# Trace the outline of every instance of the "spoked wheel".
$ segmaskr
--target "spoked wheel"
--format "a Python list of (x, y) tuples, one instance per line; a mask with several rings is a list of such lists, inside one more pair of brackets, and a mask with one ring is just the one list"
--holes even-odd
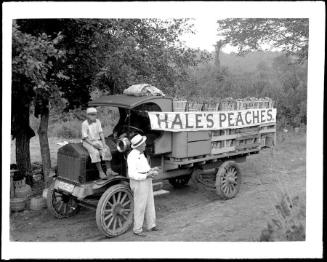
[(239, 168), (237, 164), (233, 161), (225, 161), (219, 168), (216, 177), (216, 191), (219, 196), (224, 199), (230, 199), (236, 196), (239, 191), (241, 182), (241, 173)]
[(104, 192), (99, 201), (97, 206), (96, 215), (96, 220), (99, 230), (109, 237), (112, 237), (120, 235), (124, 233), (129, 229), (133, 222), (133, 211), (134, 207), (133, 196), (131, 191), (128, 185), (118, 184), (112, 186)]
[(169, 183), (175, 187), (176, 188), (181, 188), (186, 185), (189, 181), (191, 177), (191, 175), (184, 175), (182, 176), (176, 177), (168, 179)]
[(80, 207), (76, 201), (72, 196), (66, 195), (54, 189), (52, 184), (52, 186), (48, 189), (47, 198), (47, 205), (48, 209), (55, 217), (60, 218), (64, 218), (71, 217), (77, 214), (80, 209)]

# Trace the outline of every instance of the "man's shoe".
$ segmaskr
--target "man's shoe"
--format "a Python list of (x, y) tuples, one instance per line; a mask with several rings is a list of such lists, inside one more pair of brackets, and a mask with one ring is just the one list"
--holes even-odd
[(160, 231), (160, 229), (156, 226), (152, 228), (148, 231)]
[(106, 171), (106, 175), (109, 177), (110, 176), (115, 176), (119, 175), (119, 174), (111, 169), (109, 169)]
[(108, 174), (107, 176), (104, 172), (100, 173), (99, 172), (99, 177), (102, 179), (107, 179), (108, 178)]
[(133, 231), (134, 235), (142, 237), (146, 237), (146, 234), (144, 232), (140, 232), (138, 233), (134, 232)]

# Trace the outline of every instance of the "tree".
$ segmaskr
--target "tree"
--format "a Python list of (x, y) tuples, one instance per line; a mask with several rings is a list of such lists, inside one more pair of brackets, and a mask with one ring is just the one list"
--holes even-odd
[[(17, 92), (18, 96), (13, 96), (13, 105), (18, 103), (19, 98), (26, 97), (25, 101), (27, 106), (17, 111), (17, 117), (21, 114), (25, 116), (24, 128), (16, 128), (20, 125), (19, 121), (12, 121), (13, 130), (17, 129), (26, 137), (24, 147), (16, 143), (18, 150), (24, 149), (25, 154), (29, 146), (29, 141), (32, 131), (29, 126), (29, 116), (30, 108), (33, 98), (35, 103), (35, 115), (41, 117), (40, 127), (38, 131), (40, 140), (42, 160), (45, 174), (50, 170), (50, 157), (47, 133), (50, 105), (54, 105), (59, 102), (64, 110), (86, 106), (90, 98), (90, 91), (94, 89), (104, 90), (112, 94), (120, 92), (129, 85), (139, 82), (147, 82), (157, 85), (170, 94), (174, 93), (179, 79), (187, 79), (187, 68), (197, 63), (196, 51), (183, 47), (178, 37), (182, 32), (192, 30), (186, 19), (161, 20), (157, 19), (30, 19), (16, 21), (20, 28), (14, 24), (13, 33), (13, 80), (13, 93)], [(22, 166), (28, 167), (29, 158), (27, 156)], [(60, 102), (63, 99), (68, 102), (64, 108)], [(24, 58), (20, 63), (15, 61)], [(16, 162), (21, 162), (19, 156)], [(25, 91), (19, 87), (24, 86)]]
[(217, 20), (218, 28), (218, 34), (224, 37), (227, 43), (238, 48), (238, 54), (243, 54), (247, 52), (262, 49), (263, 45), (267, 45), (271, 47), (280, 49), (288, 55), (293, 55), (297, 56), (300, 62), (307, 60), (308, 54), (309, 26), (309, 19), (305, 18), (278, 18), (274, 19), (260, 18), (230, 18), (232, 19)]
[(44, 172), (48, 173), (51, 166), (49, 148), (47, 136), (47, 124), (49, 112), (48, 106), (50, 97), (56, 94), (58, 88), (50, 82), (50, 78), (48, 74), (53, 65), (52, 61), (57, 60), (65, 54), (53, 46), (61, 40), (60, 34), (52, 40), (47, 34), (42, 34), (37, 37), (21, 32), (14, 20), (12, 38), (13, 42), (12, 47), (12, 127), (11, 132), (14, 140), (16, 138), (16, 158), (18, 167), (25, 176), (30, 172), (31, 166), (30, 159), (29, 142), (30, 138), (34, 136), (34, 131), (30, 128), (29, 121), (30, 108), (33, 101), (35, 101), (36, 115), (41, 115), (41, 122), (38, 132), (40, 139), (41, 152)]

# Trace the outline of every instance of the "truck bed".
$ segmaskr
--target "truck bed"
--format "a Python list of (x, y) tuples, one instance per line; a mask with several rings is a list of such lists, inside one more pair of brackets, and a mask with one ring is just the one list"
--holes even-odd
[(261, 124), (263, 125), (244, 128), (194, 132), (182, 132), (173, 134), (173, 152), (165, 156), (164, 164), (165, 170), (171, 170), (195, 164), (204, 164), (209, 161), (213, 161), (222, 158), (241, 156), (257, 153), (262, 149), (271, 147), (276, 144), (276, 124)]

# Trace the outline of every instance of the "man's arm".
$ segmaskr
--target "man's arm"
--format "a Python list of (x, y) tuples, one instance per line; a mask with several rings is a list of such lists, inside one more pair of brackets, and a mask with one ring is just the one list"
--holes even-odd
[(100, 132), (99, 134), (104, 147), (106, 146), (105, 139), (103, 133), (104, 132)]
[(96, 120), (98, 125), (98, 129), (99, 135), (103, 145), (104, 148), (106, 145), (104, 136), (103, 131), (100, 120), (96, 119), (98, 120)]

